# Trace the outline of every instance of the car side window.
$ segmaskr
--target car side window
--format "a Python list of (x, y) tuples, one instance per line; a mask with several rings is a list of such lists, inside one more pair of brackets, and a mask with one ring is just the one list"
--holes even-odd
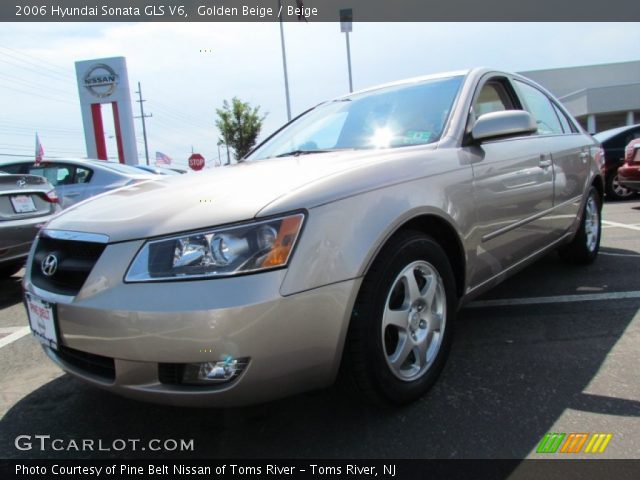
[(626, 136), (624, 144), (626, 145), (630, 142), (635, 139), (640, 138), (640, 130), (632, 132), (630, 134)]
[(81, 184), (86, 183), (88, 183), (91, 177), (92, 173), (91, 169), (87, 169), (82, 167), (76, 167), (76, 172), (75, 183)]
[(29, 173), (31, 174), (45, 177), (53, 186), (68, 185), (73, 183), (73, 167), (65, 165), (48, 164), (46, 165), (32, 166)]
[(488, 113), (502, 111), (510, 109), (510, 103), (509, 98), (502, 85), (496, 82), (487, 82), (482, 88), (475, 101), (473, 109), (476, 117)]
[(559, 134), (563, 133), (563, 129), (559, 119), (549, 98), (539, 90), (523, 82), (516, 80), (514, 82), (520, 95), (523, 99), (529, 111), (535, 119), (538, 127), (538, 133), (543, 135), (550, 134)]

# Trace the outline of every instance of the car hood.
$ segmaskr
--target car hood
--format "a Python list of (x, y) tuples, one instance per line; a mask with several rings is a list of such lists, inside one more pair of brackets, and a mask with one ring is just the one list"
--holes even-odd
[[(386, 155), (378, 151), (344, 151), (312, 154), (242, 163), (188, 175), (166, 177), (129, 186), (95, 197), (71, 207), (47, 224), (47, 229), (96, 233), (108, 235), (111, 242), (153, 237), (237, 222), (254, 218), (265, 207), (283, 197), (288, 197), (323, 179), (366, 166), (383, 162)], [(295, 208), (310, 208), (312, 199), (305, 198), (303, 194)], [(323, 195), (325, 199), (332, 194), (324, 190)]]

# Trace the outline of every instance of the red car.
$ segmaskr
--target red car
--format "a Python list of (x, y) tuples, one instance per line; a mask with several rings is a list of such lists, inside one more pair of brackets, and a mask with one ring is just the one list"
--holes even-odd
[(625, 164), (618, 169), (618, 178), (621, 185), (629, 189), (640, 192), (640, 139), (634, 139), (625, 148)]

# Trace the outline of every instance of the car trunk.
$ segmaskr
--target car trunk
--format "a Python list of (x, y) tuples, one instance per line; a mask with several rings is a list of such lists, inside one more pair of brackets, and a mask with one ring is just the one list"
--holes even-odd
[(48, 190), (51, 188), (42, 177), (30, 175), (0, 175), (0, 222), (5, 221), (21, 220), (49, 215), (53, 213), (55, 209), (55, 205), (47, 195)]

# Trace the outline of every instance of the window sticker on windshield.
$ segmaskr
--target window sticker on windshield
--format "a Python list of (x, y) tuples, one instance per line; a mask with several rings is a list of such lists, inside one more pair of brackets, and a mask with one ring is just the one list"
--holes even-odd
[(423, 131), (411, 130), (406, 132), (403, 136), (403, 144), (423, 144), (428, 142), (432, 134), (430, 131)]

